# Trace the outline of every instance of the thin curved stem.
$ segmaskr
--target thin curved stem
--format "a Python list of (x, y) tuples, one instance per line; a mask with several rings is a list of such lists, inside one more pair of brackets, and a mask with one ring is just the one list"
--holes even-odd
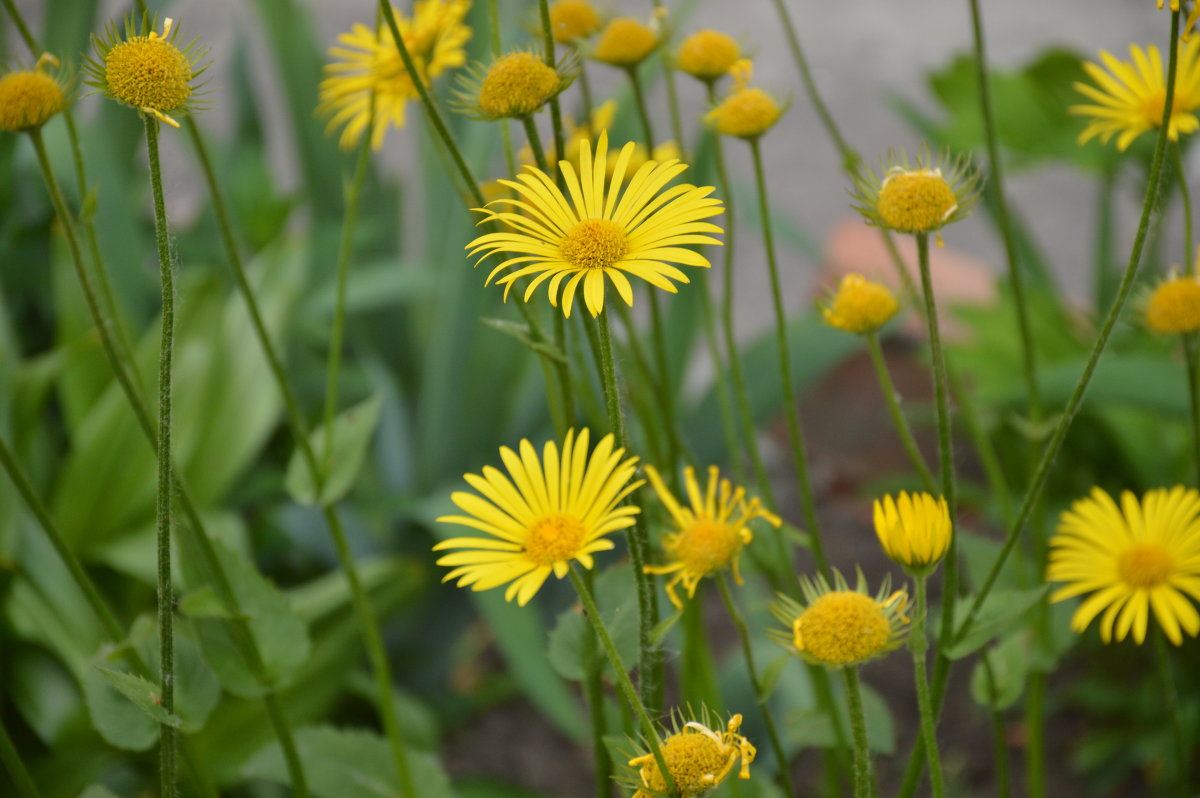
[(1181, 145), (1176, 141), (1170, 143), (1173, 159), (1173, 163), (1177, 176), (1182, 206), (1184, 229), (1184, 255), (1182, 265), (1186, 269), (1195, 256), (1193, 238), (1193, 210)]
[(678, 791), (663, 755), (661, 742), (654, 724), (648, 714), (646, 707), (634, 687), (618, 651), (604, 623), (590, 590), (578, 573), (573, 562), (568, 572), (572, 582), (584, 606), (584, 611), (597, 635), (613, 668), (619, 686), (629, 706), (636, 714), (642, 727), (643, 734), (650, 747), (656, 763), (671, 795), (678, 796)]
[(993, 670), (988, 652), (985, 650), (980, 659), (987, 685), (988, 694), (993, 705), (990, 711), (993, 733), (993, 742), (998, 798), (1011, 798), (1011, 788), (1009, 770), (1009, 759), (1002, 712), (994, 707), (998, 694)]
[(926, 654), (928, 646), (926, 631), (926, 590), (927, 576), (918, 576), (915, 580), (916, 606), (909, 643), (913, 658), (915, 680), (920, 715), (921, 735), (924, 741), (930, 773), (933, 798), (942, 798), (945, 794), (942, 771), (936, 737), (936, 719), (930, 696), (926, 665)]
[(1170, 656), (1166, 645), (1165, 634), (1156, 629), (1150, 634), (1154, 638), (1155, 662), (1159, 683), (1171, 727), (1177, 782), (1180, 796), (1189, 794), (1188, 769), (1187, 746), (1177, 684), (1170, 661)]
[[(598, 638), (593, 629), (583, 635), (584, 692), (589, 710), (590, 729), (592, 736), (592, 751), (595, 764), (594, 773), (596, 793), (597, 798), (607, 798), (611, 795), (612, 761), (604, 739), (607, 732), (607, 723), (604, 710), (603, 661), (597, 649)], [(586, 586), (591, 593), (594, 585), (592, 570), (584, 571), (583, 578)]]
[(876, 793), (870, 752), (868, 742), (866, 725), (857, 666), (847, 666), (840, 669), (844, 682), (854, 742), (854, 798), (872, 798)]
[(1197, 471), (1197, 484), (1200, 484), (1200, 343), (1197, 339), (1197, 333), (1186, 333), (1181, 336), (1183, 343), (1190, 408), (1191, 441), (1194, 461)]
[[(174, 286), (169, 233), (162, 187), (158, 140), (159, 122), (146, 114), (144, 118), (152, 190), (161, 287), (161, 320), (158, 387), (157, 499), (156, 504), (157, 594), (160, 652), (160, 696), (162, 708), (169, 713), (174, 712), (174, 652), (173, 619), (174, 598), (171, 569), (172, 487), (172, 373), (174, 322)], [(160, 727), (160, 790), (163, 798), (172, 798), (177, 794), (176, 751), (179, 735), (173, 726), (163, 722)]]
[(796, 795), (791, 778), (789, 761), (783, 748), (775, 721), (769, 706), (769, 697), (763, 689), (756, 666), (747, 625), (730, 591), (727, 574), (722, 573), (716, 581), (728, 614), (737, 629), (749, 678), (767, 730), (769, 739), (778, 762), (778, 771), (779, 784), (786, 797)]
[(804, 439), (799, 416), (799, 406), (791, 377), (791, 361), (787, 336), (787, 319), (783, 304), (779, 273), (774, 244), (769, 202), (759, 140), (749, 141), (754, 165), (759, 208), (772, 292), (779, 371), (785, 407), (784, 412), (800, 498), (814, 558), (820, 571), (829, 579), (830, 571), (816, 513), (814, 496), (809, 475)]
[(641, 82), (638, 76), (637, 66), (626, 69), (633, 93), (636, 107), (643, 132), (643, 142), (647, 149), (647, 158), (652, 155), (656, 141), (654, 136), (652, 123), (646, 103)]
[(1, 718), (0, 720), (0, 758), (17, 788), (18, 793), (24, 798), (41, 798), (41, 794), (29, 771), (16, 748)]
[[(542, 29), (544, 56), (546, 65), (553, 69), (557, 69), (555, 41), (553, 35), (550, 17), (548, 0), (538, 0), (539, 16)], [(560, 99), (557, 95), (550, 100), (550, 114), (552, 122), (552, 129), (556, 158), (565, 158), (565, 140)]]
[(709, 274), (705, 274), (700, 280), (699, 290), (706, 343), (713, 366), (713, 389), (717, 398), (723, 435), (729, 459), (733, 466), (735, 478), (738, 484), (746, 484), (746, 475), (744, 461), (740, 454), (739, 438), (732, 400), (729, 394), (730, 388), (726, 379), (728, 375), (722, 356), (712, 298), (710, 294), (711, 286)]
[(936, 489), (933, 477), (913, 436), (908, 423), (899, 405), (899, 399), (876, 332), (871, 332), (865, 336), (868, 352), (871, 359), (894, 426), (910, 461), (928, 492), (934, 493)]

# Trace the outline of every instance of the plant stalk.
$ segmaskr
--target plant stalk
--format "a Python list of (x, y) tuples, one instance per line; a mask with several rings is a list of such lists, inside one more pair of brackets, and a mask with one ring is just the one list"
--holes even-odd
[(911, 463), (917, 472), (926, 491), (936, 493), (935, 481), (913, 436), (909, 425), (899, 405), (899, 398), (890, 374), (877, 333), (869, 332), (865, 337), (869, 354), (894, 426)]
[(41, 793), (15, 746), (1, 718), (0, 721), (0, 758), (16, 786), (18, 794), (24, 798), (41, 798)]
[(932, 794), (935, 798), (942, 798), (945, 794), (942, 770), (936, 735), (936, 719), (930, 698), (929, 686), (926, 665), (926, 654), (928, 647), (926, 628), (926, 618), (927, 606), (926, 599), (927, 575), (915, 576), (916, 608), (908, 646), (912, 652), (917, 695), (920, 714), (921, 736), (924, 741), (931, 778)]
[(845, 687), (854, 742), (854, 798), (873, 798), (877, 791), (874, 781), (871, 758), (868, 743), (866, 724), (857, 666), (847, 666), (840, 669), (842, 674)]

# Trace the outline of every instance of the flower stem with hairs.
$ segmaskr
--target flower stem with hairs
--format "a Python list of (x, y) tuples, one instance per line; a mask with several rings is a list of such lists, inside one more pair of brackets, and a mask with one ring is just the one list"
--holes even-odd
[(868, 744), (867, 730), (857, 666), (847, 666), (840, 669), (845, 688), (854, 743), (854, 798), (872, 798), (878, 793), (874, 781), (870, 752)]
[(926, 665), (926, 654), (928, 646), (926, 631), (926, 610), (927, 576), (922, 575), (915, 577), (915, 592), (916, 604), (914, 621), (912, 625), (909, 647), (912, 653), (920, 717), (921, 736), (924, 741), (929, 769), (933, 798), (943, 798), (945, 793), (939, 751), (936, 740), (936, 720), (930, 698), (929, 687)]
[(908, 423), (899, 405), (898, 396), (882, 351), (877, 332), (869, 332), (865, 336), (870, 357), (894, 426), (911, 463), (917, 472), (926, 491), (935, 493), (934, 479), (914, 438)]

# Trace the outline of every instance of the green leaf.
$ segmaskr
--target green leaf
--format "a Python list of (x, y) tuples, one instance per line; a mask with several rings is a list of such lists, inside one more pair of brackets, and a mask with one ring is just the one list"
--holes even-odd
[(93, 784), (86, 788), (77, 798), (120, 798), (104, 786)]
[(770, 661), (763, 669), (760, 679), (760, 685), (764, 695), (770, 696), (779, 680), (783, 672), (783, 668), (794, 658), (786, 653)]
[[(785, 721), (785, 734), (790, 743), (802, 747), (834, 747), (837, 743), (832, 725), (827, 714), (814, 707), (789, 716)], [(876, 691), (867, 685), (862, 685), (861, 689), (867, 728), (868, 747), (877, 753), (890, 754), (895, 751), (895, 734), (893, 721), (886, 703)], [(849, 737), (851, 727), (844, 699), (837, 698), (838, 712), (844, 729)]]
[[(1020, 590), (993, 590), (987, 596), (966, 636), (943, 649), (943, 654), (950, 659), (960, 659), (976, 651), (992, 639), (1008, 631), (1017, 625), (1024, 614), (1045, 596), (1050, 586), (1044, 585), (1040, 587)], [(972, 597), (966, 597), (959, 603), (963, 617), (973, 601)], [(961, 624), (962, 620), (956, 620), (955, 628)]]
[(83, 680), (84, 695), (93, 726), (104, 740), (115, 747), (126, 750), (139, 751), (150, 749), (158, 739), (159, 724), (118, 690), (104, 675), (100, 667), (89, 669)]
[[(174, 712), (182, 721), (181, 729), (189, 734), (200, 730), (220, 699), (221, 691), (219, 680), (205, 662), (187, 629), (183, 627), (176, 629), (174, 640), (175, 700)], [(156, 682), (160, 679), (159, 672), (159, 644), (156, 621), (148, 615), (143, 615), (134, 622), (129, 634), (129, 643), (137, 647), (142, 660), (150, 667), (150, 678)]]
[(181, 613), (192, 618), (230, 618), (234, 617), (211, 586), (206, 585), (188, 593), (180, 599), (178, 607)]
[[(624, 663), (630, 668), (638, 656), (638, 621), (635, 586), (632, 570), (626, 563), (609, 567), (596, 578), (594, 592), (601, 616)], [(580, 609), (574, 607), (560, 613), (554, 628), (550, 633), (546, 655), (551, 665), (563, 678), (581, 682), (585, 675), (584, 644), (585, 634), (592, 634), (591, 625), (584, 617)], [(603, 673), (612, 674), (611, 665), (600, 648), (599, 655), (603, 663)]]
[(182, 727), (183, 722), (177, 715), (163, 708), (160, 687), (142, 677), (129, 673), (96, 666), (97, 670), (106, 681), (141, 711), (158, 724), (163, 724), (176, 728)]
[[(214, 542), (214, 548), (261, 656), (263, 671), (261, 679), (252, 664), (246, 661), (232, 634), (230, 622), (213, 618), (196, 618), (192, 621), (203, 656), (228, 691), (243, 697), (257, 697), (274, 687), (284, 685), (309, 656), (310, 644), (306, 625), (296, 614), (283, 594), (248, 562), (219, 542)], [(181, 558), (188, 584), (195, 589), (208, 585), (206, 577), (198, 568), (199, 554), (185, 551)]]
[(484, 324), (505, 334), (519, 341), (535, 353), (545, 355), (560, 363), (567, 363), (566, 357), (563, 352), (555, 346), (547, 341), (535, 340), (528, 324), (520, 323), (498, 318), (485, 318), (481, 319)]
[[(393, 798), (403, 794), (389, 744), (382, 736), (365, 730), (338, 729), (326, 726), (311, 726), (296, 730), (295, 735), (299, 756), (304, 763), (310, 789), (316, 798)], [(417, 798), (450, 798), (453, 794), (448, 777), (435, 756), (427, 752), (409, 749), (408, 758)], [(279, 744), (272, 744), (255, 755), (243, 768), (242, 776), (289, 784), (289, 777)]]
[(316, 457), (318, 466), (326, 469), (320, 488), (315, 484), (309, 462), (298, 446), (294, 451), (287, 467), (286, 488), (296, 502), (305, 505), (328, 505), (337, 502), (347, 494), (353, 485), (363, 464), (367, 450), (378, 424), (382, 405), (382, 395), (376, 394), (335, 417), (333, 423), (332, 452), (326, 457), (326, 437), (324, 424), (310, 434), (309, 443)]
[[(982, 652), (980, 661), (976, 663), (971, 678), (971, 692), (976, 702), (997, 711), (1002, 711), (1012, 706), (1020, 698), (1029, 673), (1030, 657), (1030, 642), (1028, 633), (1021, 632), (1004, 639), (995, 646)], [(990, 663), (994, 685), (989, 685), (983, 657)]]

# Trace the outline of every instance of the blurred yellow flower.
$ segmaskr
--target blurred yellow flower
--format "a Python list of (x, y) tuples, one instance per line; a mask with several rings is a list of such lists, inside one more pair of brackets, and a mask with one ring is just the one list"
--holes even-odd
[[(344, 149), (353, 149), (370, 123), (372, 148), (378, 149), (382, 146), (388, 127), (404, 127), (406, 102), (419, 96), (388, 28), (376, 31), (362, 24), (354, 24), (350, 32), (338, 36), (339, 46), (331, 47), (328, 52), (333, 61), (324, 66), (325, 78), (320, 82), (317, 115), (329, 117), (327, 132), (343, 127), (338, 144)], [(448, 69), (464, 65), (466, 59), (465, 45), (473, 33), (463, 22), (470, 5), (469, 0), (417, 0), (411, 20), (397, 13), (397, 26), (416, 67), (426, 85)], [(374, 119), (371, 123), (372, 93), (374, 97)]]
[(948, 552), (953, 530), (947, 503), (944, 497), (935, 497), (927, 493), (911, 494), (902, 491), (895, 500), (889, 494), (874, 502), (873, 509), (875, 530), (882, 546), (888, 557), (915, 574), (928, 574)]
[(33, 70), (15, 70), (0, 77), (0, 131), (21, 132), (39, 128), (63, 109), (65, 102), (65, 93), (58, 79), (45, 72), (46, 65), (58, 66), (58, 59), (45, 52), (38, 60)]
[(676, 57), (676, 65), (682, 71), (705, 82), (711, 82), (725, 75), (741, 57), (740, 46), (731, 36), (718, 31), (706, 29), (697, 32), (683, 41)]
[(831, 300), (820, 308), (825, 322), (836, 329), (856, 334), (867, 334), (878, 330), (894, 317), (899, 307), (896, 298), (887, 286), (867, 279), (856, 273), (845, 275)]
[[(1151, 44), (1144, 50), (1136, 45), (1130, 45), (1131, 61), (1122, 61), (1103, 50), (1099, 54), (1107, 73), (1099, 64), (1088, 62), (1082, 65), (1096, 86), (1076, 81), (1074, 88), (1094, 103), (1070, 106), (1069, 113), (1092, 118), (1077, 140), (1082, 145), (1095, 136), (1107, 144), (1116, 134), (1118, 150), (1123, 151), (1142, 133), (1159, 127), (1163, 117), (1166, 92), (1164, 66), (1159, 49)], [(1200, 122), (1194, 112), (1200, 105), (1200, 39), (1183, 44), (1180, 48), (1172, 109), (1168, 127), (1168, 138), (1173, 141), (1200, 128)]]
[(115, 25), (110, 24), (103, 36), (92, 36), (94, 55), (85, 65), (90, 77), (88, 82), (107, 96), (176, 128), (180, 125), (170, 114), (182, 114), (194, 110), (192, 80), (203, 72), (205, 67), (196, 68), (194, 63), (198, 56), (194, 41), (180, 49), (175, 43), (179, 30), (170, 17), (165, 19), (161, 36), (154, 30), (157, 21), (147, 16), (137, 28), (131, 18), (125, 22), (123, 39)]
[[(499, 253), (509, 257), (493, 269), (485, 283), (511, 267), (520, 266), (497, 280), (505, 286), (505, 299), (515, 280), (537, 274), (525, 289), (525, 302), (547, 279), (550, 302), (557, 307), (561, 287), (563, 314), (569, 318), (577, 289), (582, 291), (587, 310), (595, 317), (604, 309), (606, 276), (626, 303), (632, 307), (633, 295), (628, 273), (672, 293), (677, 291), (671, 280), (685, 283), (690, 280), (673, 263), (707, 268), (711, 265), (705, 257), (681, 245), (722, 243), (708, 234), (722, 234), (722, 228), (703, 220), (724, 212), (721, 201), (709, 196), (715, 189), (687, 184), (667, 186), (688, 167), (675, 160), (663, 162), (647, 161), (625, 182), (635, 145), (628, 143), (621, 150), (610, 179), (608, 175), (608, 134), (602, 131), (593, 153), (591, 143), (583, 141), (578, 173), (568, 161), (559, 162), (566, 196), (549, 175), (531, 166), (514, 181), (504, 180), (500, 183), (516, 192), (517, 199), (500, 198), (477, 210), (486, 215), (479, 223), (496, 221), (506, 230), (484, 234), (466, 245), (471, 255), (485, 258)], [(491, 210), (494, 205), (512, 210)]]
[(457, 579), (457, 585), (479, 591), (509, 583), (504, 598), (523, 606), (534, 596), (551, 573), (561, 580), (575, 560), (590, 570), (594, 553), (614, 548), (608, 534), (632, 526), (639, 508), (630, 505), (620, 506), (622, 500), (644, 482), (632, 480), (636, 470), (637, 457), (624, 458), (625, 449), (616, 449), (611, 433), (602, 438), (588, 457), (589, 431), (585, 428), (577, 435), (569, 431), (560, 451), (554, 442), (546, 442), (541, 459), (528, 439), (520, 441), (519, 454), (506, 447), (499, 449), (508, 477), (492, 466), (483, 468), (482, 475), (468, 474), (463, 477), (480, 495), (463, 491), (452, 494), (451, 500), (466, 514), (442, 516), (437, 521), (463, 525), (491, 536), (447, 539), (434, 546), (434, 551), (457, 550), (438, 558), (437, 564), (453, 568), (442, 581)]
[(602, 19), (589, 0), (558, 0), (549, 7), (551, 29), (555, 41), (565, 44), (572, 44), (583, 38), (591, 35), (601, 28)]
[(674, 522), (675, 530), (663, 537), (663, 551), (672, 562), (661, 566), (645, 565), (645, 572), (655, 574), (674, 574), (665, 589), (673, 605), (681, 610), (683, 604), (676, 591), (677, 585), (683, 584), (689, 599), (693, 598), (699, 581), (729, 567), (737, 584), (742, 583), (738, 565), (738, 558), (744, 546), (751, 542), (753, 535), (747, 524), (758, 517), (778, 527), (781, 520), (763, 507), (757, 498), (748, 499), (744, 487), (734, 489), (729, 479), (721, 479), (717, 466), (711, 466), (706, 490), (702, 493), (696, 479), (694, 467), (687, 467), (684, 472), (686, 489), (691, 507), (683, 507), (672, 494), (655, 468), (647, 464), (646, 473), (649, 481)]
[(1099, 631), (1104, 642), (1121, 641), (1130, 633), (1137, 644), (1144, 642), (1151, 610), (1170, 642), (1181, 645), (1183, 632), (1194, 638), (1200, 631), (1200, 615), (1193, 603), (1200, 600), (1200, 491), (1182, 486), (1148, 491), (1140, 502), (1132, 492), (1122, 492), (1120, 507), (1106, 491), (1094, 486), (1089, 496), (1078, 500), (1061, 517), (1057, 532), (1051, 539), (1047, 580), (1067, 583), (1049, 597), (1053, 603), (1090, 593), (1072, 616), (1071, 629), (1080, 633), (1103, 611)]
[[(1200, 15), (1200, 4), (1193, 4), (1192, 9), (1187, 18), (1183, 35), (1183, 41), (1189, 41), (1191, 33)], [(1169, 8), (1173, 12), (1180, 10), (1180, 0), (1171, 0)], [(1164, 6), (1164, 0), (1157, 0), (1157, 8), (1161, 10)]]
[(658, 47), (661, 42), (658, 30), (635, 19), (627, 17), (619, 17), (610, 21), (601, 34), (592, 53), (592, 57), (599, 61), (615, 66), (630, 68), (636, 67)]
[[(750, 779), (749, 767), (756, 757), (756, 749), (745, 737), (737, 733), (742, 723), (742, 715), (734, 714), (728, 722), (725, 731), (720, 733), (708, 727), (707, 716), (703, 722), (692, 720), (687, 722), (662, 741), (663, 759), (681, 798), (699, 798), (706, 795), (725, 780), (740, 760), (739, 779)], [(638, 770), (638, 777), (633, 798), (657, 798), (669, 794), (666, 782), (652, 754), (648, 751), (629, 760), (629, 766)]]
[(734, 79), (734, 89), (717, 105), (706, 114), (705, 121), (721, 134), (751, 140), (756, 139), (764, 134), (778, 122), (785, 110), (771, 95), (759, 88), (749, 86), (753, 69), (751, 62), (747, 59), (739, 59), (728, 70)]
[(1166, 334), (1179, 334), (1195, 332), (1200, 329), (1200, 276), (1190, 274), (1181, 276), (1174, 276), (1163, 281), (1152, 292), (1147, 303), (1145, 317), (1147, 326), (1155, 332)]

